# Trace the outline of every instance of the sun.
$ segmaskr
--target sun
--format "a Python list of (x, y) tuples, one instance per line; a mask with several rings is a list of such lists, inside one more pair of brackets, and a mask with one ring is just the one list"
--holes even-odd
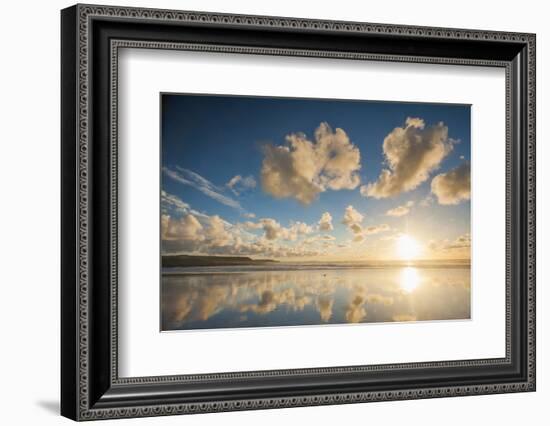
[(421, 252), (421, 247), (419, 243), (413, 238), (407, 234), (402, 234), (396, 241), (396, 254), (401, 260), (405, 260), (409, 261), (417, 258)]

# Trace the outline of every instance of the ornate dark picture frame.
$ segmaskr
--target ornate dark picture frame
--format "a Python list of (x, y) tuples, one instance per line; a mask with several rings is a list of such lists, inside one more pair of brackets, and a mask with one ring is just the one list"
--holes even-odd
[[(61, 301), (62, 339), (61, 414), (75, 420), (85, 420), (376, 401), (528, 391), (535, 391), (535, 35), (517, 33), (344, 22), (84, 5), (76, 5), (61, 12), (62, 86), (62, 278)], [(506, 182), (506, 354), (505, 358), (421, 363), (355, 366), (198, 375), (122, 378), (118, 377), (117, 354), (117, 60), (120, 47), (171, 49), (367, 60), (502, 67), (506, 72), (507, 149)]]

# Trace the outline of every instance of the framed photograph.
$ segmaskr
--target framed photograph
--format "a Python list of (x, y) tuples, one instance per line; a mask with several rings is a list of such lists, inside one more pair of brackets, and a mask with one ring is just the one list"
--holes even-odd
[(75, 420), (84, 420), (530, 391), (535, 391), (535, 35), (531, 34), (84, 5), (62, 10), (62, 309), (61, 414)]

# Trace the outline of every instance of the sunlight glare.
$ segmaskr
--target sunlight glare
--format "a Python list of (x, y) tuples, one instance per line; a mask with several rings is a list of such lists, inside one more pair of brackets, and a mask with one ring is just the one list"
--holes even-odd
[(416, 258), (421, 252), (421, 248), (418, 242), (413, 238), (407, 234), (403, 234), (397, 239), (396, 244), (396, 248), (397, 254), (401, 260), (411, 260)]
[(400, 286), (403, 291), (407, 293), (411, 293), (417, 288), (420, 281), (420, 277), (417, 268), (411, 267), (404, 267), (401, 272), (400, 282)]

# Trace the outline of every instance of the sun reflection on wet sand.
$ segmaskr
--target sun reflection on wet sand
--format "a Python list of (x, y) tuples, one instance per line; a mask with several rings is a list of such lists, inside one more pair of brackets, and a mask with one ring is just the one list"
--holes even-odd
[(460, 319), (470, 319), (470, 271), (469, 267), (427, 268), (407, 266), (384, 268), (341, 268), (302, 270), (252, 270), (243, 268), (229, 272), (198, 272), (164, 274), (162, 280), (161, 330), (175, 330), (331, 324)]
[(406, 293), (411, 293), (417, 288), (420, 283), (420, 274), (417, 268), (409, 266), (402, 268), (400, 275), (400, 282), (399, 284), (401, 289)]

